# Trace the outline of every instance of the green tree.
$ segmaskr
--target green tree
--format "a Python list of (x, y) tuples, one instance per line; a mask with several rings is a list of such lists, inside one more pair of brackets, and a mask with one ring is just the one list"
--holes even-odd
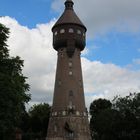
[[(108, 115), (109, 116), (111, 114), (107, 114), (110, 109), (111, 109), (112, 105), (112, 104), (109, 100), (103, 99), (99, 99), (94, 101), (93, 101), (90, 106), (90, 113), (91, 117), (90, 122), (90, 126), (92, 138), (96, 138), (98, 140), (98, 139), (101, 140), (101, 136), (102, 136), (104, 132), (103, 133), (104, 129), (106, 132), (106, 127), (108, 126), (107, 119), (108, 121), (108, 117), (106, 117), (106, 121), (106, 122), (104, 120), (104, 116), (105, 115)], [(103, 116), (103, 114), (100, 113), (104, 113), (105, 114)]]
[(50, 111), (51, 108), (49, 104), (46, 103), (35, 105), (29, 109), (30, 125), (30, 129), (31, 127), (32, 133), (33, 133), (35, 138), (45, 138), (47, 133), (48, 125), (49, 121)]
[(121, 121), (121, 125), (122, 131), (120, 132), (120, 136), (121, 138), (130, 140), (132, 139), (136, 140), (140, 139), (140, 93), (133, 93), (135, 94), (130, 93), (130, 95), (125, 97), (119, 97), (115, 98), (114, 103), (113, 105), (116, 110), (118, 110), (121, 115), (122, 119)]
[(128, 95), (130, 96), (122, 97), (116, 97), (112, 102), (112, 103), (109, 101), (104, 99), (100, 99), (96, 100), (91, 103), (90, 110), (91, 118), (90, 123), (92, 138), (96, 140), (133, 140), (139, 140), (140, 138), (140, 93), (135, 93), (133, 94)]
[(23, 64), (23, 60), (19, 59), (21, 58), (17, 56), (15, 57), (10, 57), (9, 53), (8, 46), (6, 43), (9, 36), (9, 29), (7, 28), (2, 24), (0, 24), (0, 139), (4, 140), (8, 140), (8, 139), (12, 140), (11, 135), (14, 134), (14, 129), (19, 126), (22, 114), (25, 113), (25, 103), (27, 103), (30, 99), (30, 95), (26, 93), (29, 89), (29, 85), (26, 82), (26, 77), (23, 76), (22, 72)]
[[(96, 115), (102, 111), (102, 110), (109, 109), (112, 107), (112, 103), (108, 100), (104, 99), (99, 98), (101, 99), (95, 100), (95, 101), (91, 103), (90, 108), (90, 112), (91, 116), (92, 114)], [(93, 117), (94, 117), (94, 116), (93, 115)]]

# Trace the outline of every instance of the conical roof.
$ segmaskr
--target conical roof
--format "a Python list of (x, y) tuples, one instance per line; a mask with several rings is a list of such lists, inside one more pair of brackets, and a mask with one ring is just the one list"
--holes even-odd
[(66, 0), (65, 5), (65, 9), (62, 15), (61, 16), (55, 24), (52, 29), (60, 25), (69, 24), (74, 24), (84, 27), (86, 31), (86, 28), (79, 18), (76, 14), (73, 9), (73, 6), (74, 4), (72, 0)]

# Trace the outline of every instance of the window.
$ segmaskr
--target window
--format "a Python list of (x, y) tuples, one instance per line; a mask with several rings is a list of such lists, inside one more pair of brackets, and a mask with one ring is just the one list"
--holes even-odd
[(74, 33), (74, 31), (71, 27), (69, 30), (69, 33)]
[(87, 116), (86, 112), (82, 113), (85, 115), (83, 116)]
[(60, 87), (62, 83), (61, 80), (58, 80), (58, 84)]
[(77, 34), (79, 34), (80, 36), (81, 32), (80, 30), (79, 30), (77, 30)]
[(72, 65), (72, 62), (69, 62), (69, 66), (71, 69)]
[(73, 132), (69, 132), (69, 138), (73, 138), (74, 137), (74, 133)]
[(54, 127), (54, 131), (57, 132), (57, 127), (55, 123)]
[(72, 101), (69, 101), (69, 107), (72, 108)]
[(66, 30), (62, 29), (60, 31), (61, 35), (63, 33), (65, 33), (65, 31)]
[(79, 116), (80, 114), (80, 112), (78, 111), (76, 111), (76, 115)]
[(79, 80), (79, 84), (81, 88), (82, 86), (82, 80)]
[(73, 96), (73, 91), (71, 89), (69, 92), (69, 96)]
[(55, 116), (55, 114), (56, 113), (52, 112), (52, 116)]
[(69, 75), (71, 76), (73, 74), (72, 71), (69, 71)]
[(56, 36), (58, 34), (57, 31), (53, 34)]
[(62, 114), (64, 117), (66, 115), (66, 111), (63, 111)]
[(57, 116), (57, 112), (55, 112), (54, 115)]

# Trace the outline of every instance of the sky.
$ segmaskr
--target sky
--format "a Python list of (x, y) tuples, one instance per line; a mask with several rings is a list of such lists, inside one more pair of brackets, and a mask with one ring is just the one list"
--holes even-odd
[[(112, 100), (116, 95), (125, 96), (132, 92), (140, 92), (140, 15), (139, 17), (140, 9), (140, 0), (78, 0), (74, 0), (74, 9), (75, 11), (87, 28), (87, 40), (86, 47), (81, 56), (84, 86), (86, 104), (88, 108), (92, 100), (99, 98), (106, 98)], [(64, 0), (0, 0), (0, 23), (2, 23), (10, 29), (10, 36), (8, 42), (11, 56), (20, 56), (24, 61), (24, 66), (23, 71), (24, 75), (28, 77), (27, 81), (30, 85), (30, 92), (32, 99), (29, 104), (31, 107), (31, 105), (43, 102), (52, 103), (56, 68), (57, 54), (55, 50), (53, 50), (52, 43), (52, 35), (51, 28), (63, 12), (64, 8)]]

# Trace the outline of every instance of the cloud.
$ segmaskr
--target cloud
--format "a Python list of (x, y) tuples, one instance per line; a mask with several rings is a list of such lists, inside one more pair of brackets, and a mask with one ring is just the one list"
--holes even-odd
[[(74, 0), (75, 6), (75, 10), (83, 22), (84, 22), (88, 29), (88, 35), (91, 37), (98, 33), (104, 33), (110, 30), (114, 30), (114, 29), (121, 32), (132, 32), (137, 33), (135, 32), (140, 32), (140, 17), (139, 15), (140, 11), (139, 4), (140, 6), (140, 1), (138, 0), (93, 0), (76, 0), (75, 2)], [(64, 8), (63, 4), (64, 0), (54, 0), (52, 4), (52, 8), (57, 11), (60, 12)]]
[(124, 96), (128, 95), (131, 91), (131, 93), (140, 91), (140, 70), (137, 71), (131, 70), (124, 68), (118, 66), (110, 63), (111, 64), (104, 64), (99, 61), (91, 61), (83, 57), (82, 58), (82, 63), (83, 75), (85, 91), (86, 95), (85, 97), (88, 108), (90, 104), (90, 103), (94, 100), (98, 98), (104, 98), (112, 100), (116, 95)]
[(133, 59), (133, 63), (137, 65), (140, 65), (140, 58), (138, 59)]
[(64, 2), (64, 0), (53, 0), (51, 7), (52, 9), (58, 12), (62, 12), (63, 6), (62, 2), (63, 4)]
[(6, 25), (6, 26), (10, 28), (10, 37), (8, 41), (10, 52), (11, 55), (14, 56), (19, 55), (24, 61), (24, 67), (23, 71), (25, 76), (29, 77), (28, 81), (31, 87), (30, 93), (32, 94), (32, 101), (34, 102), (38, 102), (45, 101), (50, 102), (50, 95), (52, 98), (52, 91), (54, 84), (55, 71), (56, 63), (56, 55), (57, 57), (56, 51), (53, 50), (52, 45), (52, 37), (51, 28), (54, 23), (54, 21), (52, 21), (46, 24), (40, 24), (35, 27), (37, 28), (30, 29), (26, 27), (20, 25), (15, 19), (8, 17), (2, 17), (1, 19), (0, 17), (0, 22)]
[[(29, 77), (28, 81), (31, 87), (30, 93), (32, 94), (32, 99), (30, 105), (34, 103), (46, 102), (50, 103), (52, 102), (53, 90), (54, 88), (55, 74), (57, 55), (56, 51), (52, 48), (52, 37), (51, 28), (55, 21), (51, 21), (45, 24), (38, 24), (34, 29), (30, 29), (19, 24), (15, 19), (8, 17), (0, 17), (0, 23), (2, 23), (9, 27), (11, 32), (10, 37), (8, 41), (10, 52), (12, 56), (19, 55), (24, 61), (24, 72), (23, 70), (25, 76)], [(129, 92), (133, 92), (140, 91), (140, 71), (134, 71), (124, 68), (118, 66), (113, 64), (104, 64), (99, 61), (93, 61), (89, 60), (82, 55), (83, 79), (84, 77), (85, 95), (86, 103), (88, 107), (91, 101), (99, 97), (111, 99), (116, 95), (119, 94), (122, 96), (129, 94)]]
[(95, 94), (97, 97), (97, 94), (101, 94), (105, 96), (104, 97), (108, 98), (112, 98), (115, 94), (119, 94), (123, 95), (124, 93), (124, 96), (130, 92), (139, 91), (140, 89), (140, 71), (131, 71), (125, 68), (122, 68), (116, 65), (109, 63), (111, 64), (104, 64), (99, 61), (91, 61), (83, 57), (82, 59), (84, 79), (85, 86), (85, 90), (88, 95), (93, 94)]

